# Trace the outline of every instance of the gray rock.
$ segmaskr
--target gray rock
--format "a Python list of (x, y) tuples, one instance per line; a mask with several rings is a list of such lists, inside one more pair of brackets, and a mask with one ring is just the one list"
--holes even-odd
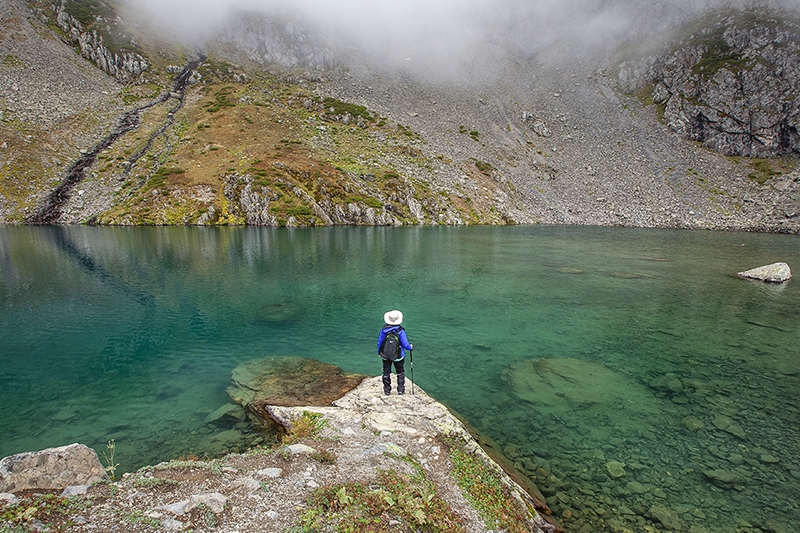
[(362, 452), (362, 454), (371, 455), (381, 455), (385, 453), (396, 456), (402, 457), (407, 455), (407, 452), (401, 447), (393, 443), (380, 443)]
[(32, 489), (61, 490), (74, 485), (87, 485), (109, 478), (95, 451), (84, 445), (76, 444), (34, 452), (28, 452), (7, 457), (0, 460), (0, 492), (18, 492)]
[(604, 464), (605, 468), (608, 473), (612, 478), (617, 479), (622, 477), (626, 475), (626, 471), (624, 469), (625, 464), (617, 461), (611, 461)]
[(282, 473), (282, 469), (278, 468), (265, 468), (267, 469), (258, 470), (256, 473), (261, 476), (272, 478), (276, 478), (280, 477)]
[(227, 502), (227, 497), (219, 493), (205, 493), (207, 494), (194, 495), (190, 497), (190, 507), (186, 509), (189, 510), (195, 506), (200, 505), (204, 505), (216, 514), (222, 513)]
[(168, 531), (178, 531), (184, 528), (184, 524), (176, 519), (171, 518), (167, 518), (162, 520), (161, 524), (164, 529)]
[(647, 516), (656, 521), (668, 529), (678, 530), (682, 529), (682, 523), (677, 512), (666, 506), (661, 504), (654, 504), (648, 511)]
[(17, 498), (14, 494), (8, 493), (0, 493), (0, 502), (3, 502), (10, 505), (13, 505), (19, 502), (19, 498)]
[(86, 494), (88, 491), (89, 485), (72, 485), (74, 486), (69, 486), (64, 489), (61, 494), (62, 497), (66, 497)]
[(311, 454), (315, 452), (315, 449), (309, 446), (302, 444), (293, 444), (286, 447), (289, 453), (293, 455), (302, 454)]
[(736, 486), (743, 485), (746, 481), (744, 477), (736, 472), (719, 469), (709, 469), (702, 471), (703, 476), (717, 486), (724, 489), (729, 490)]
[(779, 262), (737, 273), (738, 276), (743, 278), (759, 280), (769, 282), (774, 282), (779, 283), (787, 281), (792, 278), (791, 269), (787, 263)]

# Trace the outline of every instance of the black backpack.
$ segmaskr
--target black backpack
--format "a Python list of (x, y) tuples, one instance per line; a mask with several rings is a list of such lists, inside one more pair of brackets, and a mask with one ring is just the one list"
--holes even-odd
[(400, 327), (387, 333), (381, 345), (379, 354), (382, 359), (388, 361), (396, 361), (400, 356), (400, 342), (399, 333), (402, 327)]

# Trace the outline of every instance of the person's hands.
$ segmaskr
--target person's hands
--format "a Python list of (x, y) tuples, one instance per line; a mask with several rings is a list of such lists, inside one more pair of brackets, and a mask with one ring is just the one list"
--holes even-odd
[(413, 344), (410, 344), (410, 345), (411, 348), (409, 349), (413, 350)]

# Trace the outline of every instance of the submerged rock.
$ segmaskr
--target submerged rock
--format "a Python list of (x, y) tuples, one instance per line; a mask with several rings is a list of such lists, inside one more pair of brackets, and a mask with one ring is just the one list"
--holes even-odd
[(511, 385), (513, 393), (521, 399), (532, 403), (543, 411), (564, 412), (576, 409), (585, 409), (595, 407), (614, 407), (616, 411), (626, 413), (620, 418), (627, 419), (632, 412), (647, 413), (658, 413), (656, 400), (646, 388), (599, 363), (571, 358), (544, 358), (522, 360), (508, 367), (503, 374), (504, 379)]
[(703, 476), (716, 486), (726, 490), (732, 489), (736, 486), (744, 485), (746, 483), (746, 479), (741, 475), (735, 472), (721, 469), (708, 469), (702, 471)]
[(306, 405), (321, 406), (328, 406), (361, 383), (366, 376), (344, 373), (339, 367), (312, 359), (300, 357), (270, 357), (247, 362), (233, 369), (231, 378), (233, 385), (226, 390), (233, 401), (247, 409), (261, 423), (271, 427), (273, 423), (265, 411), (265, 405), (288, 407)]
[(616, 461), (609, 461), (604, 466), (610, 477), (617, 479), (622, 477), (626, 475), (625, 469), (624, 471), (625, 463), (620, 462)]
[(244, 363), (233, 370), (231, 377), (233, 384), (228, 390), (228, 394), (237, 404), (246, 406), (254, 402), (261, 402), (279, 406), (317, 405), (329, 405), (359, 384), (366, 376), (354, 374), (345, 374), (339, 367), (312, 359), (300, 357), (269, 357)]
[(739, 277), (777, 283), (788, 281), (792, 276), (790, 267), (787, 263), (779, 262), (737, 273)]

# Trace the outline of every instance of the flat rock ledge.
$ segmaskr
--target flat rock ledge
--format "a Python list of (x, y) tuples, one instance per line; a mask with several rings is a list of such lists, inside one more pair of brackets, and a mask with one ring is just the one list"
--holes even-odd
[(768, 265), (759, 267), (753, 269), (737, 273), (739, 277), (777, 283), (788, 281), (792, 276), (790, 267), (787, 263), (779, 262)]
[[(546, 504), (535, 499), (535, 490), (521, 486), (488, 455), (453, 413), (408, 381), (406, 395), (383, 395), (380, 376), (367, 378), (331, 405), (293, 407), (269, 405), (263, 407), (268, 416), (292, 435), (300, 420), (309, 419), (308, 413), (318, 413), (322, 422), (316, 435), (290, 440), (275, 448), (253, 450), (208, 461), (171, 461), (124, 474), (120, 480), (83, 485), (82, 479), (51, 486), (64, 497), (85, 499), (86, 504), (76, 505), (69, 516), (36, 514), (30, 491), (9, 488), (0, 492), (0, 517), (34, 512), (24, 518), (39, 531), (55, 530), (67, 523), (71, 532), (140, 531), (143, 525), (159, 531), (211, 531), (230, 533), (261, 533), (294, 530), (309, 504), (309, 499), (320, 487), (349, 487), (352, 482), (372, 486), (388, 469), (409, 475), (421, 474), (433, 484), (437, 495), (457, 514), (464, 533), (482, 533), (500, 531), (488, 524), (458, 485), (448, 451), (453, 442), (493, 472), (511, 496), (506, 508), (516, 505), (525, 517), (525, 530), (534, 533), (554, 533), (564, 529), (545, 518)], [(97, 475), (96, 465), (89, 470)], [(65, 483), (81, 485), (66, 487)]]
[[(289, 430), (304, 412), (320, 413), (327, 420), (334, 439), (349, 441), (345, 446), (353, 446), (352, 452), (338, 455), (339, 469), (358, 471), (364, 468), (363, 458), (365, 454), (412, 456), (427, 470), (440, 470), (432, 464), (442, 461), (438, 443), (443, 436), (463, 442), (467, 453), (477, 456), (496, 473), (521, 508), (529, 512), (530, 531), (538, 533), (553, 532), (561, 529), (543, 518), (535, 509), (547, 510), (545, 501), (533, 497), (529, 492), (510, 477), (506, 471), (484, 451), (462, 422), (443, 405), (407, 379), (406, 394), (384, 396), (381, 376), (364, 379), (360, 385), (329, 406), (288, 407), (268, 405), (263, 408), (275, 423)], [(365, 479), (371, 475), (364, 472)]]

